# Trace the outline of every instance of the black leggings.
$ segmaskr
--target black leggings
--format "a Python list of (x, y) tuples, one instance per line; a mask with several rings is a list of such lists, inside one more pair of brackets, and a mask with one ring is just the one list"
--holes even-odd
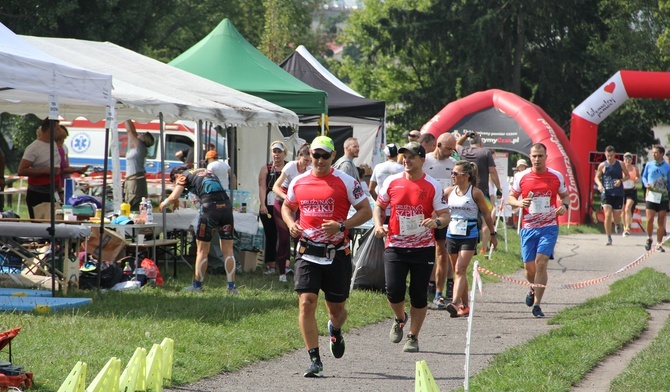
[(384, 253), (384, 263), (387, 298), (391, 303), (399, 303), (405, 300), (407, 275), (409, 272), (410, 276), (409, 294), (411, 306), (418, 309), (423, 308), (427, 306), (427, 288), (431, 273), (433, 269), (435, 257), (435, 247), (428, 247), (424, 248), (387, 248)]
[(264, 253), (264, 263), (272, 263), (276, 261), (277, 251), (277, 229), (276, 224), (273, 217), (274, 211), (273, 206), (268, 206), (267, 210), (268, 210), (269, 217), (264, 214), (260, 214), (261, 221), (263, 226), (265, 238)]
[(48, 193), (44, 193), (28, 190), (26, 196), (26, 202), (28, 209), (29, 215), (31, 219), (34, 219), (35, 215), (34, 211), (34, 207), (42, 203), (51, 201), (51, 195)]

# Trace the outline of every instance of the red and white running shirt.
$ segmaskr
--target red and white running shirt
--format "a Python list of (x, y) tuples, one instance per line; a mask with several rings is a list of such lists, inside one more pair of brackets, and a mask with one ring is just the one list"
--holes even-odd
[(341, 222), (346, 221), (350, 206), (359, 204), (367, 198), (359, 182), (347, 174), (333, 168), (328, 175), (321, 177), (313, 176), (311, 170), (301, 174), (290, 183), (285, 201), (292, 209), (297, 206), (300, 211), (300, 225), (303, 229), (302, 238), (321, 243), (338, 244), (347, 238), (345, 233), (338, 232), (334, 235), (327, 235), (321, 226), (325, 219)]
[(512, 190), (516, 193), (521, 195), (521, 198), (526, 198), (529, 192), (533, 192), (531, 205), (527, 208), (523, 208), (523, 228), (536, 228), (558, 225), (556, 212), (557, 206), (557, 199), (561, 193), (565, 193), (567, 189), (565, 185), (564, 178), (561, 173), (548, 167), (544, 173), (538, 174), (534, 172), (529, 168), (515, 176)]
[(387, 247), (412, 248), (430, 247), (435, 245), (433, 230), (420, 225), (421, 221), (432, 216), (433, 211), (438, 211), (448, 208), (441, 184), (431, 177), (424, 173), (421, 179), (415, 181), (407, 180), (403, 171), (402, 172), (388, 177), (384, 182), (378, 195), (377, 202), (384, 208), (391, 206), (386, 244)]

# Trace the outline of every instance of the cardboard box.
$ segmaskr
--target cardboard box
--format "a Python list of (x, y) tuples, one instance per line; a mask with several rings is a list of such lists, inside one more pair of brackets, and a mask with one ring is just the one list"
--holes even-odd
[[(102, 241), (103, 245), (102, 254), (102, 260), (107, 261), (115, 261), (120, 252), (125, 249), (126, 243), (125, 239), (114, 231), (109, 229), (105, 228), (104, 235)], [(99, 227), (91, 227), (91, 235), (89, 238), (87, 245), (87, 253), (91, 254), (96, 260), (100, 260), (99, 249), (98, 247), (100, 243)]]
[(239, 254), (241, 259), (240, 263), (244, 272), (252, 272), (256, 270), (257, 264), (257, 252), (245, 251), (241, 251)]

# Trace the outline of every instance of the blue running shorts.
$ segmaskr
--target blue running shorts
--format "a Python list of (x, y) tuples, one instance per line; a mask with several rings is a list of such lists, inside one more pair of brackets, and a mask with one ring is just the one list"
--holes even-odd
[(523, 228), (521, 231), (521, 247), (522, 259), (524, 263), (532, 261), (535, 261), (537, 252), (552, 257), (559, 231), (558, 225), (554, 225), (538, 228)]

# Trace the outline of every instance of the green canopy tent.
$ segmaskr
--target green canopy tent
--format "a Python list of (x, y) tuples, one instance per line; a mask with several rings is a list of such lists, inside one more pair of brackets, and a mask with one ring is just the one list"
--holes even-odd
[(214, 30), (199, 42), (171, 61), (170, 65), (214, 81), (237, 90), (259, 97), (299, 114), (327, 114), (327, 94), (304, 83), (290, 74), (274, 63), (248, 42), (238, 31), (228, 19), (224, 19)]

